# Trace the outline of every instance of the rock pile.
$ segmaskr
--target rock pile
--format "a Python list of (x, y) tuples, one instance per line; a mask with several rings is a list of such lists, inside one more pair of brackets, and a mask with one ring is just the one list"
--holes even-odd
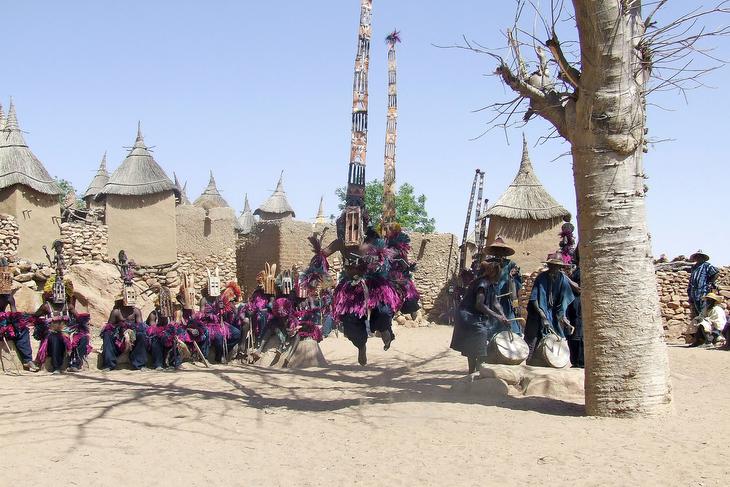
[(107, 260), (107, 253), (108, 231), (107, 226), (97, 222), (91, 223), (84, 223), (76, 222), (72, 223), (66, 222), (61, 224), (61, 239), (64, 244), (64, 250), (68, 265), (83, 264), (90, 261), (103, 261)]
[(19, 228), (16, 219), (12, 215), (0, 214), (0, 255), (7, 257), (12, 257), (16, 255), (19, 242)]

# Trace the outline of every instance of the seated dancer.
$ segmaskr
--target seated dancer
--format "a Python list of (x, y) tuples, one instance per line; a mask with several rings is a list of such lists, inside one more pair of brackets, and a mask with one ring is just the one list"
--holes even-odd
[(152, 359), (152, 367), (158, 371), (171, 366), (176, 370), (180, 369), (182, 365), (183, 355), (181, 348), (185, 346), (185, 342), (190, 341), (184, 324), (173, 321), (174, 312), (169, 289), (165, 287), (160, 287), (155, 302), (155, 307), (148, 316), (146, 323), (148, 327), (147, 332), (149, 348)]
[(87, 356), (91, 351), (89, 328), (90, 315), (76, 312), (73, 302), (73, 284), (70, 280), (54, 275), (47, 280), (43, 292), (44, 302), (35, 313), (36, 321), (33, 337), (41, 342), (36, 357), (36, 363), (42, 367), (50, 354), (53, 374), (60, 374), (67, 351), (69, 353), (68, 372), (79, 372), (83, 366)]
[(485, 261), (480, 264), (477, 278), (470, 283), (460, 304), (454, 328), (450, 347), (468, 358), (468, 374), (474, 373), (481, 362), (486, 359), (489, 342), (496, 333), (509, 329), (510, 323), (502, 309), (497, 296), (501, 269), (496, 261)]
[(282, 296), (274, 299), (271, 311), (270, 317), (267, 322), (258, 347), (253, 353), (254, 358), (259, 358), (263, 353), (266, 346), (271, 338), (275, 335), (279, 338), (279, 344), (275, 351), (278, 355), (282, 353), (286, 350), (288, 343), (288, 332), (290, 328), (290, 322), (294, 317), (294, 307), (290, 298)]
[[(323, 338), (322, 332), (319, 324), (321, 308), (314, 306), (314, 301), (309, 299), (300, 303), (300, 308), (293, 313), (293, 317), (289, 322), (289, 335), (294, 337), (289, 353), (284, 362), (284, 367), (311, 366), (315, 365), (322, 366), (326, 365), (326, 361), (319, 345)], [(309, 356), (314, 356), (315, 361), (311, 364), (307, 358)]]
[[(9, 269), (9, 262), (6, 258), (0, 259), (0, 337), (4, 341), (14, 341), (16, 350), (24, 369), (36, 373), (39, 369), (32, 360), (32, 351), (30, 342), (29, 319), (26, 315), (17, 312), (15, 301), (12, 293), (12, 282), (13, 278), (12, 273)], [(10, 308), (9, 312), (6, 310)]]
[(388, 226), (385, 232), (386, 238), (386, 246), (393, 252), (390, 264), (389, 278), (395, 285), (399, 295), (401, 303), (400, 309), (394, 310), (406, 314), (410, 314), (415, 318), (415, 314), (420, 308), (419, 302), (420, 296), (413, 281), (412, 273), (415, 269), (416, 265), (408, 261), (408, 255), (411, 249), (410, 242), (410, 238), (407, 233), (402, 230), (399, 224), (395, 223)]
[(564, 338), (574, 332), (574, 328), (567, 319), (566, 314), (568, 306), (572, 303), (575, 297), (571, 283), (563, 271), (567, 266), (557, 255), (551, 254), (546, 262), (548, 269), (538, 275), (534, 282), (528, 306), (528, 313), (525, 331), (525, 339), (531, 351), (526, 363), (531, 364), (538, 342), (545, 336), (552, 333)]
[[(210, 342), (214, 350), (215, 361), (225, 363), (228, 359), (228, 355), (235, 345), (239, 343), (241, 335), (240, 328), (234, 326), (225, 319), (232, 319), (234, 308), (230, 293), (221, 294), (220, 280), (217, 269), (215, 275), (209, 272), (208, 282), (201, 291), (200, 312), (195, 315), (196, 320), (202, 323), (207, 329)], [(207, 356), (208, 352), (201, 347), (202, 352)], [(238, 287), (233, 282), (229, 286)], [(236, 289), (239, 297), (241, 289)], [(233, 292), (234, 298), (237, 292)]]
[(704, 298), (705, 303), (699, 316), (693, 319), (691, 326), (696, 327), (694, 334), (694, 341), (688, 346), (695, 347), (702, 345), (714, 345), (726, 326), (727, 319), (726, 314), (721, 305), (722, 298), (718, 295), (714, 293), (709, 293)]
[(265, 293), (263, 281), (264, 277), (261, 271), (257, 276), (257, 286), (251, 295), (248, 301), (247, 311), (251, 324), (251, 330), (252, 340), (254, 346), (258, 343), (263, 334), (269, 320), (273, 304)]
[(103, 370), (116, 370), (118, 356), (128, 351), (132, 370), (145, 370), (147, 362), (147, 326), (142, 317), (141, 310), (135, 306), (136, 300), (136, 293), (133, 286), (133, 262), (129, 262), (123, 249), (119, 254), (119, 262), (113, 261), (120, 271), (123, 283), (123, 294), (116, 299), (107, 324), (102, 328), (101, 335), (103, 340), (102, 361)]
[(519, 306), (519, 291), (522, 287), (522, 279), (519, 268), (515, 262), (507, 258), (515, 253), (514, 249), (505, 243), (502, 237), (498, 236), (493, 243), (486, 247), (485, 251), (487, 255), (491, 256), (499, 263), (501, 270), (497, 288), (499, 301), (504, 314), (511, 322), (511, 328), (512, 332), (522, 335), (523, 331), (517, 318)]

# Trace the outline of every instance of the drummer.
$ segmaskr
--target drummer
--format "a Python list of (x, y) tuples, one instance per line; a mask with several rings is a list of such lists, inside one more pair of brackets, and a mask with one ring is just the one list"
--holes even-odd
[(467, 288), (463, 299), (460, 303), (451, 343), (451, 348), (462, 353), (468, 360), (468, 374), (474, 373), (480, 362), (486, 359), (488, 342), (496, 333), (509, 326), (510, 322), (504, 313), (498, 299), (498, 287), (501, 270), (497, 261), (485, 261), (480, 264), (477, 278)]
[(530, 349), (530, 353), (527, 364), (531, 364), (535, 350), (540, 340), (547, 335), (553, 333), (562, 338), (573, 333), (574, 329), (566, 317), (567, 308), (575, 298), (570, 281), (563, 271), (569, 266), (556, 255), (551, 253), (546, 262), (547, 270), (539, 274), (534, 283), (528, 306), (528, 313), (525, 334), (525, 339)]
[(511, 320), (511, 327), (513, 332), (522, 335), (523, 331), (518, 320), (515, 320), (519, 312), (519, 292), (523, 285), (520, 270), (516, 263), (507, 257), (514, 254), (515, 250), (507, 244), (501, 236), (497, 236), (494, 242), (486, 248), (486, 254), (494, 257), (499, 263), (501, 267), (501, 271), (498, 286), (498, 296), (500, 304), (506, 317)]

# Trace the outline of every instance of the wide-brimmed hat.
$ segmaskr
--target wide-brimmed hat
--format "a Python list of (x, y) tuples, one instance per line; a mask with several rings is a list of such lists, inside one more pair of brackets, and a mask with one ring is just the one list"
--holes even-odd
[(717, 303), (721, 303), (723, 299), (722, 297), (712, 292), (709, 293), (702, 298), (705, 300), (712, 300), (716, 302)]
[(549, 254), (547, 257), (546, 261), (544, 263), (547, 265), (555, 265), (565, 267), (569, 267), (570, 265), (562, 260), (557, 254)]
[(709, 260), (709, 255), (705, 253), (701, 250), (696, 251), (698, 252), (693, 253), (690, 257), (690, 261), (692, 261), (696, 260), (696, 257), (705, 257), (706, 260)]
[(511, 247), (507, 245), (502, 237), (499, 236), (485, 249), (487, 254), (497, 256), (509, 256), (514, 254), (515, 250)]

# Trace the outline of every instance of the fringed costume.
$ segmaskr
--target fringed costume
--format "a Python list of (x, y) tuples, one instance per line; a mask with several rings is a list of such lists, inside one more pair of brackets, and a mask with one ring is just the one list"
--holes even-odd
[(387, 247), (393, 251), (392, 258), (390, 267), (389, 278), (395, 284), (402, 303), (401, 307), (398, 311), (405, 314), (415, 313), (420, 307), (419, 303), (420, 295), (414, 283), (412, 274), (415, 269), (415, 263), (410, 263), (408, 257), (411, 249), (410, 238), (401, 228), (399, 224), (394, 224), (389, 229), (386, 236)]
[(32, 364), (32, 353), (29, 328), (34, 322), (34, 318), (24, 313), (12, 312), (0, 312), (0, 339), (6, 342), (13, 341), (18, 355), (23, 364)]

